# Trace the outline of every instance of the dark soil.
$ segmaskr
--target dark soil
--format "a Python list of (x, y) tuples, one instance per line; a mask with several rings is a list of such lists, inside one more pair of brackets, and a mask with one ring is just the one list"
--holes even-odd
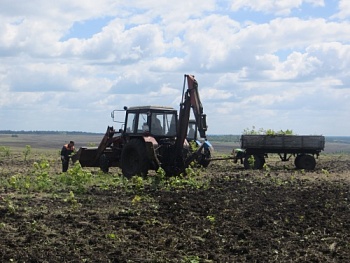
[(333, 160), (328, 157), (319, 162), (317, 170), (311, 173), (303, 173), (292, 170), (275, 169), (268, 172), (233, 169), (229, 171), (220, 163), (211, 165), (206, 173), (211, 179), (208, 187), (200, 189), (153, 190), (149, 188), (138, 190), (127, 190), (120, 188), (105, 190), (92, 186), (85, 194), (75, 195), (75, 201), (56, 198), (54, 194), (42, 193), (23, 195), (11, 193), (1, 190), (0, 231), (0, 262), (7, 262), (350, 262), (350, 195), (348, 178), (350, 166), (349, 157), (338, 157)]

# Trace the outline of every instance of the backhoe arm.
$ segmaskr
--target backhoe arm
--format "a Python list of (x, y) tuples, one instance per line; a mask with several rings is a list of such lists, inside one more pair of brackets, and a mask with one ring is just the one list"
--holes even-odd
[[(198, 88), (198, 83), (193, 75), (185, 75), (184, 82), (182, 100), (181, 105), (180, 103), (179, 121), (177, 137), (176, 146), (177, 156), (180, 155), (187, 135), (187, 132), (190, 116), (191, 107), (192, 108), (201, 138), (206, 138), (207, 125), (206, 122), (206, 116), (203, 112), (203, 107), (199, 97)], [(186, 81), (187, 79), (187, 89), (185, 92)]]
[[(188, 90), (191, 107), (192, 107), (193, 111), (200, 135), (201, 138), (206, 138), (207, 125), (206, 122), (206, 116), (203, 112), (203, 107), (200, 98), (198, 90), (198, 84), (193, 75), (185, 75), (185, 77), (187, 77), (188, 86)], [(187, 119), (187, 125), (188, 127), (188, 123), (189, 119)]]

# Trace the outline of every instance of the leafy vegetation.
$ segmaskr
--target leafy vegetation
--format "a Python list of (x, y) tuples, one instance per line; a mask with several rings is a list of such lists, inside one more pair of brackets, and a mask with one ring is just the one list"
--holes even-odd
[[(208, 183), (207, 179), (202, 176), (200, 168), (192, 167), (186, 169), (186, 175), (182, 174), (175, 177), (166, 177), (165, 172), (161, 167), (154, 175), (144, 178), (140, 176), (135, 176), (128, 180), (119, 172), (116, 174), (106, 174), (100, 171), (93, 173), (87, 169), (83, 169), (79, 163), (75, 163), (65, 173), (57, 172), (52, 173), (50, 162), (46, 157), (41, 157), (41, 159), (33, 162), (31, 170), (25, 173), (18, 173), (5, 178), (1, 176), (0, 185), (10, 190), (28, 194), (37, 192), (58, 193), (66, 192), (67, 193), (84, 193), (93, 186), (102, 189), (112, 189), (117, 187), (121, 187), (129, 191), (133, 191), (140, 194), (145, 188), (158, 189), (181, 189), (190, 188), (197, 189), (205, 187)], [(29, 153), (24, 160), (27, 162)]]
[(26, 161), (27, 161), (28, 158), (31, 153), (32, 150), (30, 145), (26, 145), (26, 147), (23, 152), (25, 162)]
[(1, 146), (0, 147), (0, 159), (2, 158), (6, 158), (10, 157), (10, 149), (9, 147)]
[(248, 128), (244, 129), (243, 134), (246, 135), (295, 135), (293, 132), (293, 130), (290, 130), (288, 129), (284, 131), (283, 130), (277, 131), (275, 131), (271, 129), (266, 129), (260, 128), (258, 129), (257, 130), (255, 126), (252, 126), (252, 128)]

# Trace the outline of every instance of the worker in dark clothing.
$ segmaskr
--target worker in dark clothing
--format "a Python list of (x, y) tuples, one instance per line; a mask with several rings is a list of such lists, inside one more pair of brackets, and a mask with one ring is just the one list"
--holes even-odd
[(66, 144), (62, 147), (61, 154), (62, 168), (62, 172), (66, 172), (68, 170), (69, 164), (69, 160), (70, 156), (75, 150), (74, 146), (74, 142), (72, 141), (71, 141), (67, 144)]
[(234, 149), (232, 152), (232, 153), (234, 157), (234, 163), (237, 163), (239, 159), (240, 161), (240, 163), (243, 164), (244, 154), (244, 150), (242, 149), (236, 148), (238, 149)]

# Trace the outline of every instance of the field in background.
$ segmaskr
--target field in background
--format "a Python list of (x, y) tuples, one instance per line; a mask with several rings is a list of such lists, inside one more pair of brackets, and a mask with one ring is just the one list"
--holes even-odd
[[(76, 147), (77, 148), (84, 146), (98, 146), (103, 136), (102, 134), (66, 134), (16, 134), (14, 138), (14, 134), (0, 134), (0, 146), (10, 147), (14, 149), (20, 149), (24, 148), (28, 145), (35, 149), (49, 149), (53, 150), (55, 149), (60, 150), (62, 146), (71, 140), (75, 141)], [(208, 140), (213, 144), (216, 153), (225, 154), (230, 154), (234, 148), (239, 148), (240, 146), (239, 136), (225, 135), (227, 136), (208, 136)], [(325, 153), (350, 153), (350, 137), (326, 137)]]

